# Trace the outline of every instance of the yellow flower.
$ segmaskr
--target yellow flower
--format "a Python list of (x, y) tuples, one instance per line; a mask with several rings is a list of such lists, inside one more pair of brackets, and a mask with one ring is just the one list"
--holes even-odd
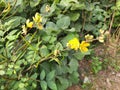
[(37, 26), (39, 30), (42, 30), (43, 29), (43, 25), (40, 23), (38, 23)]
[(54, 54), (53, 52), (54, 56), (56, 56), (60, 54), (60, 51), (58, 50), (54, 50)]
[(10, 3), (8, 3), (7, 6), (3, 11), (5, 14), (5, 12), (9, 12), (11, 7), (10, 8)]
[(99, 31), (101, 35), (104, 34), (104, 30), (100, 29)]
[(80, 46), (79, 40), (76, 38), (74, 38), (67, 43), (67, 47), (72, 48), (70, 49), (78, 50), (79, 48), (79, 44)]
[(47, 13), (48, 12), (50, 11), (50, 6), (48, 5), (47, 4), (45, 8)]
[(109, 31), (105, 31), (104, 35), (106, 35), (106, 36), (110, 35), (110, 32)]
[(85, 34), (85, 38), (87, 42), (92, 42), (93, 40), (93, 35), (91, 35), (87, 34), (86, 36)]
[(33, 20), (37, 23), (38, 23), (42, 22), (42, 18), (40, 14), (38, 12), (37, 14), (36, 12), (35, 17), (33, 17)]
[(97, 38), (99, 42), (103, 43), (104, 41), (104, 35), (102, 35)]
[(90, 46), (90, 43), (86, 42), (87, 41), (82, 41), (79, 47), (82, 53), (89, 51), (88, 50), (88, 48), (86, 47)]
[(27, 29), (24, 24), (23, 26), (22, 24), (22, 34), (26, 35), (27, 33)]
[(31, 22), (29, 21), (31, 20), (27, 19), (26, 24), (28, 28), (32, 28), (33, 26), (33, 22)]

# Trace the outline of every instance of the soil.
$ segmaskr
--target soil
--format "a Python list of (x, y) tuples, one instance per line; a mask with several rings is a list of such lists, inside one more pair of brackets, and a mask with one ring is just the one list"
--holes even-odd
[(86, 88), (85, 89), (81, 88), (81, 85), (75, 85), (68, 88), (67, 90), (120, 90), (120, 72), (109, 71), (103, 70), (104, 71), (100, 71), (97, 75), (92, 75), (88, 76), (91, 82), (92, 86), (93, 87), (89, 87), (89, 86)]
[(91, 80), (93, 84), (93, 86), (91, 90), (120, 90), (120, 72), (108, 71), (109, 70), (105, 71), (100, 71), (96, 77), (91, 77)]
[[(74, 85), (68, 88), (67, 90), (116, 90), (120, 90), (120, 71), (114, 71), (116, 70), (111, 67), (107, 67), (107, 69), (99, 71), (97, 74), (93, 74), (90, 66), (92, 60), (87, 60), (89, 61), (85, 60), (83, 60), (79, 62), (79, 67), (80, 81), (83, 81), (78, 85)], [(98, 49), (99, 48), (95, 49), (96, 56), (102, 56), (105, 54), (103, 53), (101, 54), (100, 52), (104, 52), (103, 48), (98, 47), (100, 48)], [(90, 84), (86, 84), (86, 85), (84, 89), (82, 88), (84, 84), (83, 84), (86, 77), (87, 77), (87, 78), (90, 82)], [(119, 56), (117, 60), (119, 60), (120, 58)]]

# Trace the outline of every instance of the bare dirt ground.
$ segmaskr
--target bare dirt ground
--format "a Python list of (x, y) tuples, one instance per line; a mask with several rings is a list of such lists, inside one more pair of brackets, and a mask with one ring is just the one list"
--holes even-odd
[(114, 70), (110, 70), (106, 69), (108, 70), (103, 70), (98, 73), (99, 74), (94, 75), (90, 74), (91, 75), (87, 75), (87, 76), (89, 79), (92, 86), (91, 87), (86, 85), (87, 88), (83, 89), (82, 87), (81, 89), (81, 85), (74, 85), (68, 88), (67, 90), (120, 90), (120, 72), (115, 72)]
[[(86, 76), (89, 80), (90, 81), (90, 85), (86, 85), (87, 88), (85, 88), (83, 89), (82, 86), (83, 83), (79, 82), (81, 83), (78, 85), (74, 85), (68, 88), (67, 90), (115, 90), (120, 90), (120, 71), (115, 71), (115, 69), (114, 69), (108, 65), (107, 69), (103, 70), (105, 69), (103, 69), (99, 72), (96, 74), (92, 74), (91, 71), (90, 67), (91, 61), (92, 60), (85, 61), (87, 60), (82, 60), (81, 62), (80, 60), (79, 66), (80, 64), (79, 69), (80, 77), (80, 81), (85, 81), (84, 80)], [(96, 55), (94, 56), (105, 56), (103, 55), (105, 54), (100, 52), (105, 52), (103, 48), (101, 47), (99, 47), (96, 49), (95, 50)], [(119, 66), (120, 64), (120, 53), (119, 56), (115, 57), (118, 63)], [(111, 53), (107, 56), (110, 57), (111, 57)], [(111, 49), (110, 51), (112, 51)]]
[(120, 72), (108, 71), (109, 70), (105, 71), (100, 71), (96, 77), (91, 77), (91, 82), (92, 80), (93, 85), (91, 89), (92, 90), (120, 90)]

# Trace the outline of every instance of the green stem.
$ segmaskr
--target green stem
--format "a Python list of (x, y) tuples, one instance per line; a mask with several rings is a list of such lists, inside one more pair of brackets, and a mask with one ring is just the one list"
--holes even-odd
[(26, 52), (27, 47), (29, 46), (31, 42), (35, 35), (36, 35), (37, 31), (32, 35), (32, 36), (29, 41), (25, 40), (26, 39), (22, 36), (21, 36), (24, 41), (26, 42), (22, 47), (18, 49), (16, 53), (21, 50), (23, 49), (23, 52), (20, 53), (16, 59), (15, 62), (21, 58)]

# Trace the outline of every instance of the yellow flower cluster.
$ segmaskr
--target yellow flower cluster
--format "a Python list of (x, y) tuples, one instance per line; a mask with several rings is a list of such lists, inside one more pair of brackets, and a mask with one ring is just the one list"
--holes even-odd
[(94, 37), (92, 36), (94, 35), (91, 35), (87, 34), (86, 36), (85, 34), (85, 38), (87, 42), (92, 42)]
[(9, 12), (11, 8), (11, 7), (10, 3), (7, 3), (6, 7), (3, 11), (3, 13)]
[(104, 41), (104, 30), (100, 29), (99, 32), (100, 32), (100, 36), (98, 37), (97, 38), (99, 42), (103, 43)]
[(33, 17), (33, 19), (36, 24), (38, 29), (41, 30), (43, 29), (43, 26), (41, 22), (42, 22), (42, 18), (40, 14), (38, 12), (37, 14), (36, 12), (35, 17)]
[(90, 46), (90, 43), (86, 42), (87, 41), (82, 41), (80, 45), (80, 48), (81, 52), (87, 52), (88, 50), (88, 48), (86, 47)]
[(85, 38), (87, 42), (92, 42), (96, 40), (97, 40), (102, 43), (104, 43), (105, 36), (108, 36), (109, 34), (109, 32), (107, 31), (105, 31), (101, 29), (99, 31), (100, 35), (98, 37), (94, 38), (93, 35), (88, 35), (90, 34), (85, 35)]
[(33, 20), (37, 23), (41, 23), (42, 22), (42, 18), (40, 14), (38, 12), (37, 14), (36, 12), (35, 17), (33, 17)]
[(26, 19), (26, 25), (28, 28), (32, 28), (33, 26), (33, 22), (30, 22), (29, 18), (27, 21)]
[(27, 27), (24, 25), (22, 25), (22, 34), (26, 35), (27, 33)]
[(72, 49), (77, 50), (79, 49), (79, 44), (80, 46), (79, 40), (76, 38), (74, 38), (68, 42), (67, 45), (68, 47)]
[(51, 11), (50, 10), (50, 6), (48, 5), (46, 5), (45, 10), (47, 12)]
[(98, 41), (103, 43), (104, 41), (105, 35), (106, 35), (110, 34), (106, 31), (106, 32), (100, 29), (100, 31), (99, 29), (100, 35), (98, 37), (94, 38), (94, 36), (89, 34), (85, 35), (85, 41), (82, 41), (80, 44), (79, 39), (75, 38), (72, 39), (68, 41), (67, 46), (68, 47), (71, 49), (78, 50), (79, 48), (82, 53), (89, 51), (88, 50), (88, 46), (90, 46), (90, 42), (92, 42), (96, 40), (98, 40)]
[(90, 46), (90, 43), (89, 43), (85, 41), (82, 41), (81, 44), (77, 38), (74, 38), (67, 43), (67, 47), (70, 47), (68, 48), (76, 50), (80, 49), (82, 53), (83, 53), (88, 51), (88, 48), (86, 47)]
[(109, 33), (108, 31), (105, 31), (101, 29), (99, 31), (100, 34), (98, 38), (97, 36), (97, 40), (102, 43), (104, 43), (105, 36), (110, 34)]
[(26, 25), (22, 25), (22, 34), (26, 35), (27, 33), (27, 28), (31, 29), (31, 27), (32, 29), (34, 25), (36, 27), (40, 30), (44, 29), (43, 28), (42, 22), (42, 18), (40, 14), (38, 13), (37, 12), (33, 18), (33, 21), (29, 21), (31, 20), (29, 19), (26, 20)]

